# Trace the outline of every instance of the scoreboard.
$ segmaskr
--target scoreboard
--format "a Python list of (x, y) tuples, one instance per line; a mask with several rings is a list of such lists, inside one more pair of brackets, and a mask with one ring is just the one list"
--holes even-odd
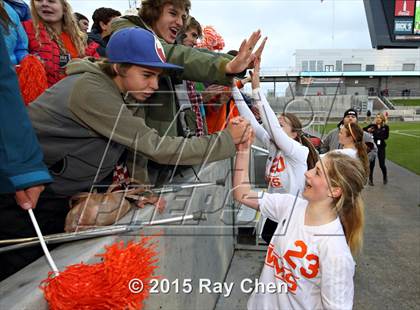
[(384, 48), (416, 48), (420, 47), (420, 0), (364, 0), (365, 9), (371, 38), (372, 46), (379, 49)]

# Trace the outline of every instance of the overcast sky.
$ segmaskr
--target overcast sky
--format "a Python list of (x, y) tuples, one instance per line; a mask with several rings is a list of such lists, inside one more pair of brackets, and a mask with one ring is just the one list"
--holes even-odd
[[(294, 53), (296, 49), (329, 48), (371, 48), (370, 40), (363, 2), (363, 0), (324, 0), (321, 4), (321, 0), (273, 0), (269, 1), (261, 0), (192, 0), (192, 8), (190, 12), (202, 25), (212, 25), (223, 37), (226, 43), (225, 51), (239, 48), (240, 42), (254, 30), (261, 29), (263, 34), (269, 38), (263, 56), (262, 67), (266, 69), (291, 70), (295, 65)], [(90, 18), (95, 9), (102, 6), (111, 7), (124, 13), (129, 7), (129, 0), (69, 0), (74, 11), (82, 13)]]
[[(190, 13), (203, 25), (213, 25), (226, 41), (226, 50), (238, 48), (242, 39), (256, 29), (261, 29), (264, 35), (268, 36), (269, 40), (266, 47), (263, 60), (264, 67), (288, 68), (294, 65), (294, 50), (305, 48), (371, 48), (365, 12), (362, 0), (324, 0), (321, 4), (321, 0), (274, 0), (270, 1), (258, 0), (192, 0), (192, 8)], [(73, 10), (90, 17), (95, 9), (101, 6), (111, 7), (122, 12), (129, 8), (129, 0), (104, 0), (100, 1), (94, 0), (70, 0)]]

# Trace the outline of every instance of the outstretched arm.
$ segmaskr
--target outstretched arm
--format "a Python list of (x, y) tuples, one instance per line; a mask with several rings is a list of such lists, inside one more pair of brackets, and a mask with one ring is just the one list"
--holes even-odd
[(232, 89), (232, 92), (235, 103), (239, 111), (241, 116), (242, 116), (249, 121), (254, 131), (257, 138), (264, 143), (267, 148), (270, 142), (270, 137), (266, 130), (258, 122), (250, 109), (246, 103), (241, 93), (235, 85)]
[(233, 179), (233, 191), (234, 199), (251, 208), (258, 210), (259, 206), (258, 200), (258, 196), (257, 192), (252, 191), (250, 186), (249, 171), (249, 166), (250, 146), (252, 142), (252, 138), (250, 141), (242, 144), (237, 147), (238, 149), (236, 157), (234, 174)]
[(264, 127), (268, 133), (272, 141), (274, 142), (278, 149), (282, 150), (285, 155), (292, 157), (294, 152), (300, 145), (299, 143), (287, 135), (283, 130), (274, 112), (268, 102), (266, 98), (260, 88), (260, 84), (259, 80), (260, 76), (259, 72), (260, 68), (260, 61), (258, 58), (255, 62), (255, 67), (252, 78), (253, 97), (256, 102), (258, 108), (263, 122)]

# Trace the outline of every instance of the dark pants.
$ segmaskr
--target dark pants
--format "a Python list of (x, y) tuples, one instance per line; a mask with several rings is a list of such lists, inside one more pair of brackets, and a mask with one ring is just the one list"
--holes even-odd
[(263, 230), (261, 234), (262, 239), (268, 244), (269, 244), (274, 234), (276, 229), (277, 229), (278, 223), (268, 218), (267, 218), (264, 225)]
[[(37, 237), (29, 216), (28, 211), (22, 209), (15, 203), (14, 195), (0, 195), (0, 240), (28, 237)], [(68, 210), (68, 199), (60, 198), (45, 198), (41, 197), (34, 211), (35, 216), (37, 220), (43, 235), (64, 232), (64, 223)], [(0, 253), (0, 281), (6, 278), (42, 256), (43, 252), (40, 245), (37, 245), (23, 249)]]
[[(378, 151), (377, 155), (380, 167), (383, 175), (383, 179), (386, 180), (387, 180), (387, 169), (385, 165), (385, 160), (386, 156), (385, 151), (385, 147), (378, 147)], [(374, 160), (370, 161), (370, 179), (372, 182), (373, 178), (373, 173), (375, 165), (376, 157)]]

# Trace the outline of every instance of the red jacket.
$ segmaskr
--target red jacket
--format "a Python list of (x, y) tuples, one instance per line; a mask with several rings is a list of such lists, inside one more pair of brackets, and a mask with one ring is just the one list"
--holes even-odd
[[(22, 23), (25, 30), (28, 36), (29, 43), (28, 45), (30, 54), (34, 54), (40, 57), (43, 62), (47, 74), (48, 86), (50, 87), (65, 77), (65, 68), (60, 67), (60, 50), (58, 44), (51, 39), (42, 24), (40, 24), (39, 42), (36, 38), (35, 33), (35, 28), (31, 19)], [(86, 52), (86, 56), (91, 56), (100, 58), (96, 52), (96, 50), (88, 49)]]

